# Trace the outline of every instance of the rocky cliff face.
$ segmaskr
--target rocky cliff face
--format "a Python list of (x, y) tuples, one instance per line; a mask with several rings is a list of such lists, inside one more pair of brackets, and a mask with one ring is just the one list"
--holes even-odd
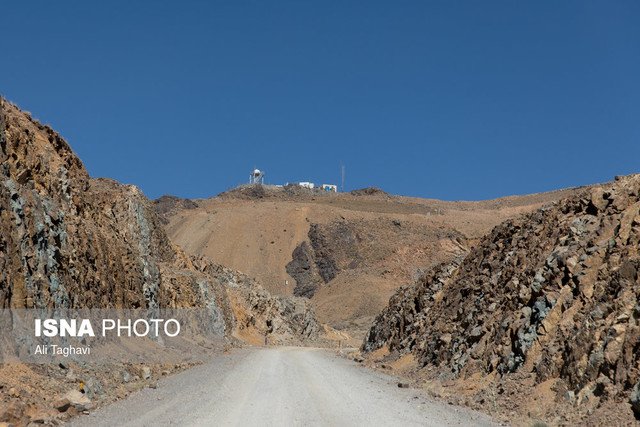
[(309, 241), (304, 241), (292, 252), (292, 260), (286, 267), (288, 274), (295, 279), (296, 283), (293, 295), (311, 298), (322, 285), (327, 283), (336, 276), (338, 269), (335, 252), (341, 248), (352, 248), (356, 241), (360, 239), (353, 228), (343, 222), (326, 226), (328, 225), (311, 224), (308, 234)]
[(484, 402), (488, 392), (504, 393), (507, 381), (516, 382), (514, 390), (519, 390), (521, 403), (514, 405), (521, 410), (526, 406), (527, 394), (542, 386), (549, 387), (552, 402), (540, 415), (561, 422), (603, 421), (605, 408), (614, 408), (616, 422), (633, 422), (630, 407), (640, 416), (640, 283), (638, 279), (640, 231), (640, 175), (616, 178), (615, 182), (590, 189), (582, 194), (547, 206), (533, 213), (499, 225), (462, 260), (442, 265), (426, 274), (413, 286), (400, 289), (391, 299), (388, 306), (377, 318), (361, 348), (366, 354), (382, 348), (390, 350), (392, 359), (411, 354), (418, 360), (418, 371), (430, 378), (462, 382), (488, 378), (471, 402)]
[(113, 181), (91, 179), (80, 161), (63, 139), (50, 128), (39, 124), (7, 102), (2, 100), (1, 112), (0, 177), (0, 220), (2, 224), (0, 263), (3, 274), (0, 284), (0, 307), (35, 308), (55, 306), (79, 308), (102, 307), (146, 307), (158, 304), (159, 279), (157, 262), (172, 261), (178, 256), (149, 208), (146, 199), (136, 187), (120, 185)]
[(181, 199), (175, 196), (165, 195), (152, 201), (155, 210), (164, 226), (169, 223), (168, 217), (174, 215), (181, 210), (188, 210), (195, 209), (199, 206), (197, 203), (189, 199)]
[[(275, 297), (244, 275), (203, 258), (191, 258), (170, 241), (153, 206), (137, 187), (102, 178), (92, 179), (67, 143), (49, 127), (41, 124), (0, 97), (0, 308), (206, 308), (208, 326), (231, 343), (242, 341), (257, 342), (268, 336), (271, 343), (298, 343), (316, 339), (320, 328), (312, 307), (305, 298)], [(35, 422), (55, 425), (80, 409), (54, 403), (80, 388), (91, 400), (82, 395), (86, 402), (106, 402), (151, 382), (181, 367), (176, 365), (141, 366), (129, 364), (88, 364), (80, 359), (55, 365), (8, 365), (0, 363), (0, 424), (7, 422), (20, 426)], [(170, 210), (174, 201), (169, 200), (166, 207)]]
[[(296, 280), (294, 295), (311, 298), (322, 288), (338, 276), (341, 272), (359, 270), (377, 270), (379, 275), (393, 274), (391, 264), (402, 250), (402, 245), (420, 244), (423, 251), (427, 244), (431, 244), (431, 258), (437, 260), (450, 257), (442, 250), (449, 241), (456, 250), (465, 251), (463, 236), (455, 232), (434, 231), (426, 227), (408, 222), (403, 222), (380, 217), (375, 219), (340, 220), (322, 224), (311, 223), (308, 234), (308, 241), (304, 241), (296, 247), (292, 254), (292, 260), (286, 266), (287, 273)], [(416, 254), (420, 251), (413, 248)]]
[[(122, 185), (110, 179), (92, 179), (67, 143), (49, 127), (42, 125), (10, 103), (0, 100), (0, 308), (42, 308), (46, 307), (93, 308), (215, 307), (226, 331), (230, 336), (236, 323), (233, 304), (228, 301), (238, 290), (277, 305), (297, 304), (296, 300), (275, 299), (257, 285), (239, 273), (217, 267), (216, 274), (212, 275), (194, 265), (194, 261), (169, 240), (152, 205), (136, 186)], [(285, 309), (255, 314), (264, 321), (255, 327), (261, 332), (279, 332), (267, 323), (287, 325), (288, 339), (314, 338), (319, 328), (314, 320), (312, 308), (301, 301), (305, 324), (297, 325), (298, 319)], [(252, 313), (258, 304), (247, 299), (235, 298), (236, 303), (243, 304), (242, 310)]]
[(300, 339), (313, 340), (318, 338), (320, 329), (312, 304), (304, 298), (281, 296), (273, 296), (260, 285), (246, 275), (224, 267), (209, 260), (205, 256), (193, 257), (193, 264), (196, 270), (205, 274), (209, 279), (224, 285), (224, 289), (226, 298), (225, 302), (233, 315), (227, 322), (234, 337), (256, 344), (261, 343), (266, 335), (272, 343), (297, 343)]

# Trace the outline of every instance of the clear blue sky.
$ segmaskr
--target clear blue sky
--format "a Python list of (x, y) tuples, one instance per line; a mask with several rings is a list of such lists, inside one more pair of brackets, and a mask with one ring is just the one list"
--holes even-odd
[(193, 2), (52, 2), (5, 2), (0, 9), (2, 40), (0, 52), (0, 93), (61, 133), (78, 153), (92, 176), (103, 176), (138, 185), (150, 199), (167, 193), (189, 198), (208, 197), (248, 180), (248, 174), (255, 166), (265, 170), (267, 184), (303, 181), (339, 184), (340, 163), (346, 165), (346, 190), (375, 185), (391, 193), (451, 200), (475, 200), (550, 190), (612, 180), (614, 175), (640, 172), (640, 1), (285, 1), (237, 1)]

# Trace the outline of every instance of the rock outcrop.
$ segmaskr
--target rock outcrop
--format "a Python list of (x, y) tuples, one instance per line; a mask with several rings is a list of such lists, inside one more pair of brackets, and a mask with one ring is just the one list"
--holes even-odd
[(365, 187), (367, 188), (358, 189), (350, 191), (349, 194), (355, 196), (382, 196), (386, 198), (393, 198), (390, 194), (376, 187)]
[(334, 254), (338, 248), (343, 247), (352, 248), (359, 237), (355, 232), (354, 228), (342, 221), (341, 223), (328, 225), (311, 224), (308, 234), (309, 241), (304, 241), (292, 252), (292, 260), (286, 267), (288, 274), (295, 279), (296, 283), (293, 295), (311, 298), (320, 287), (335, 278), (338, 268)]
[(168, 217), (173, 216), (177, 211), (195, 209), (199, 206), (197, 203), (189, 199), (182, 199), (178, 197), (169, 195), (165, 195), (152, 201), (155, 210), (160, 218), (161, 222), (165, 225), (169, 222)]
[[(545, 415), (552, 418), (555, 410), (564, 404), (568, 408), (563, 415), (573, 422), (596, 416), (601, 408), (619, 405), (624, 409), (631, 405), (640, 417), (640, 284), (638, 271), (640, 267), (640, 174), (626, 177), (617, 177), (614, 182), (591, 188), (578, 196), (561, 200), (530, 214), (506, 222), (494, 228), (464, 259), (441, 265), (427, 273), (414, 285), (399, 290), (376, 320), (361, 348), (366, 354), (382, 348), (390, 350), (392, 359), (411, 354), (418, 360), (418, 370), (428, 377), (449, 381), (467, 381), (471, 378), (490, 378), (498, 384), (509, 379), (533, 387), (543, 384), (551, 385), (554, 403)], [(521, 405), (525, 405), (526, 396), (520, 396)], [(486, 395), (489, 391), (482, 387), (479, 393)]]
[[(61, 308), (77, 309), (98, 308), (154, 309), (159, 308), (205, 308), (209, 322), (228, 343), (268, 338), (272, 343), (299, 343), (317, 338), (320, 327), (315, 318), (313, 307), (305, 298), (274, 297), (246, 276), (201, 257), (195, 258), (187, 255), (168, 238), (154, 207), (137, 187), (102, 178), (92, 179), (68, 144), (54, 131), (0, 97), (0, 309), (24, 309)], [(65, 384), (77, 381), (70, 372), (65, 376), (58, 373), (55, 366), (44, 366), (33, 371), (25, 366), (23, 377), (14, 376), (11, 370), (0, 362), (0, 422), (27, 423), (33, 418), (24, 413), (26, 407), (39, 408), (43, 402), (41, 395), (46, 389), (63, 391)], [(84, 385), (87, 392), (95, 394), (92, 385), (109, 383), (114, 390), (118, 381), (130, 382), (132, 376), (117, 377), (112, 372), (136, 368), (113, 367), (93, 367), (76, 360), (87, 381)], [(68, 398), (60, 409), (76, 405)], [(165, 200), (166, 207), (170, 210), (175, 200)], [(185, 201), (178, 201), (183, 208), (191, 206)], [(15, 395), (7, 394), (7, 389), (16, 390)]]
[[(308, 239), (302, 242), (293, 250), (291, 262), (286, 265), (287, 273), (296, 280), (294, 295), (311, 298), (325, 285), (333, 280), (339, 273), (350, 270), (379, 269), (382, 276), (391, 272), (382, 265), (389, 259), (397, 255), (402, 242), (420, 241), (423, 251), (427, 243), (432, 243), (432, 258), (437, 260), (448, 256), (449, 250), (444, 250), (445, 246), (453, 247), (452, 251), (465, 251), (464, 238), (460, 233), (434, 231), (416, 224), (383, 218), (370, 219), (342, 220), (322, 224), (312, 223), (309, 228)], [(438, 256), (439, 250), (448, 254)]]
[(325, 191), (320, 188), (309, 188), (293, 183), (284, 186), (280, 186), (260, 184), (244, 184), (219, 194), (215, 197), (221, 199), (234, 200), (295, 200), (295, 201), (315, 199), (317, 197), (334, 197), (338, 193)]
[(267, 335), (272, 343), (290, 344), (305, 340), (315, 340), (319, 337), (320, 327), (316, 319), (312, 304), (305, 298), (282, 296), (275, 296), (264, 290), (262, 286), (246, 275), (232, 270), (209, 260), (205, 256), (193, 257), (193, 264), (197, 271), (204, 273), (210, 279), (224, 285), (225, 304), (233, 315), (226, 321), (234, 337), (256, 343), (261, 342)]
[[(225, 319), (226, 331), (232, 334), (233, 310), (228, 302), (227, 287), (234, 293), (243, 286), (257, 298), (274, 299), (267, 292), (241, 274), (218, 266), (214, 277), (195, 266), (193, 260), (169, 240), (154, 208), (141, 191), (133, 185), (123, 185), (109, 179), (90, 177), (79, 159), (64, 140), (48, 126), (44, 126), (3, 99), (0, 111), (0, 223), (0, 308), (155, 308), (199, 307), (216, 305), (220, 319)], [(286, 310), (274, 310), (265, 320), (260, 330), (268, 331), (267, 320), (288, 324), (294, 321)], [(307, 323), (300, 329), (292, 323), (289, 330), (311, 333), (297, 338), (307, 338), (320, 328), (308, 319)], [(302, 302), (309, 316), (313, 317), (312, 308)], [(296, 304), (295, 298), (290, 302), (276, 300), (283, 304)], [(250, 312), (253, 307), (243, 307)]]

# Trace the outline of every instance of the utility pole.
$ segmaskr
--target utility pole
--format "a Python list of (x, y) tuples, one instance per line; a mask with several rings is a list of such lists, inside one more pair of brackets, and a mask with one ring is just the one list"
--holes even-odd
[(341, 193), (345, 192), (344, 191), (344, 184), (345, 172), (345, 168), (344, 164), (341, 164)]

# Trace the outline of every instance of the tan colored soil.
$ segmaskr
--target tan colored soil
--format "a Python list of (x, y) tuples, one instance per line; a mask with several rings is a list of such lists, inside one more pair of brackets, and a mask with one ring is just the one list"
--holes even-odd
[[(503, 220), (531, 211), (547, 203), (575, 193), (576, 188), (524, 196), (513, 196), (481, 202), (454, 202), (384, 195), (354, 196), (349, 193), (299, 197), (286, 197), (266, 187), (268, 197), (252, 199), (234, 197), (233, 191), (221, 197), (198, 200), (196, 209), (178, 209), (165, 216), (166, 228), (171, 239), (189, 253), (202, 255), (254, 277), (269, 291), (278, 294), (291, 295), (297, 282), (286, 272), (286, 266), (292, 259), (292, 252), (302, 242), (307, 240), (311, 223), (324, 224), (341, 221), (347, 222), (364, 221), (371, 225), (371, 251), (357, 254), (363, 259), (364, 266), (342, 271), (312, 297), (320, 321), (347, 331), (355, 338), (362, 338), (372, 319), (386, 304), (389, 298), (399, 286), (412, 282), (420, 271), (461, 252)], [(408, 233), (403, 234), (387, 226), (392, 221), (400, 222)], [(461, 244), (446, 235), (463, 235)], [(377, 259), (386, 253), (381, 262)]]

